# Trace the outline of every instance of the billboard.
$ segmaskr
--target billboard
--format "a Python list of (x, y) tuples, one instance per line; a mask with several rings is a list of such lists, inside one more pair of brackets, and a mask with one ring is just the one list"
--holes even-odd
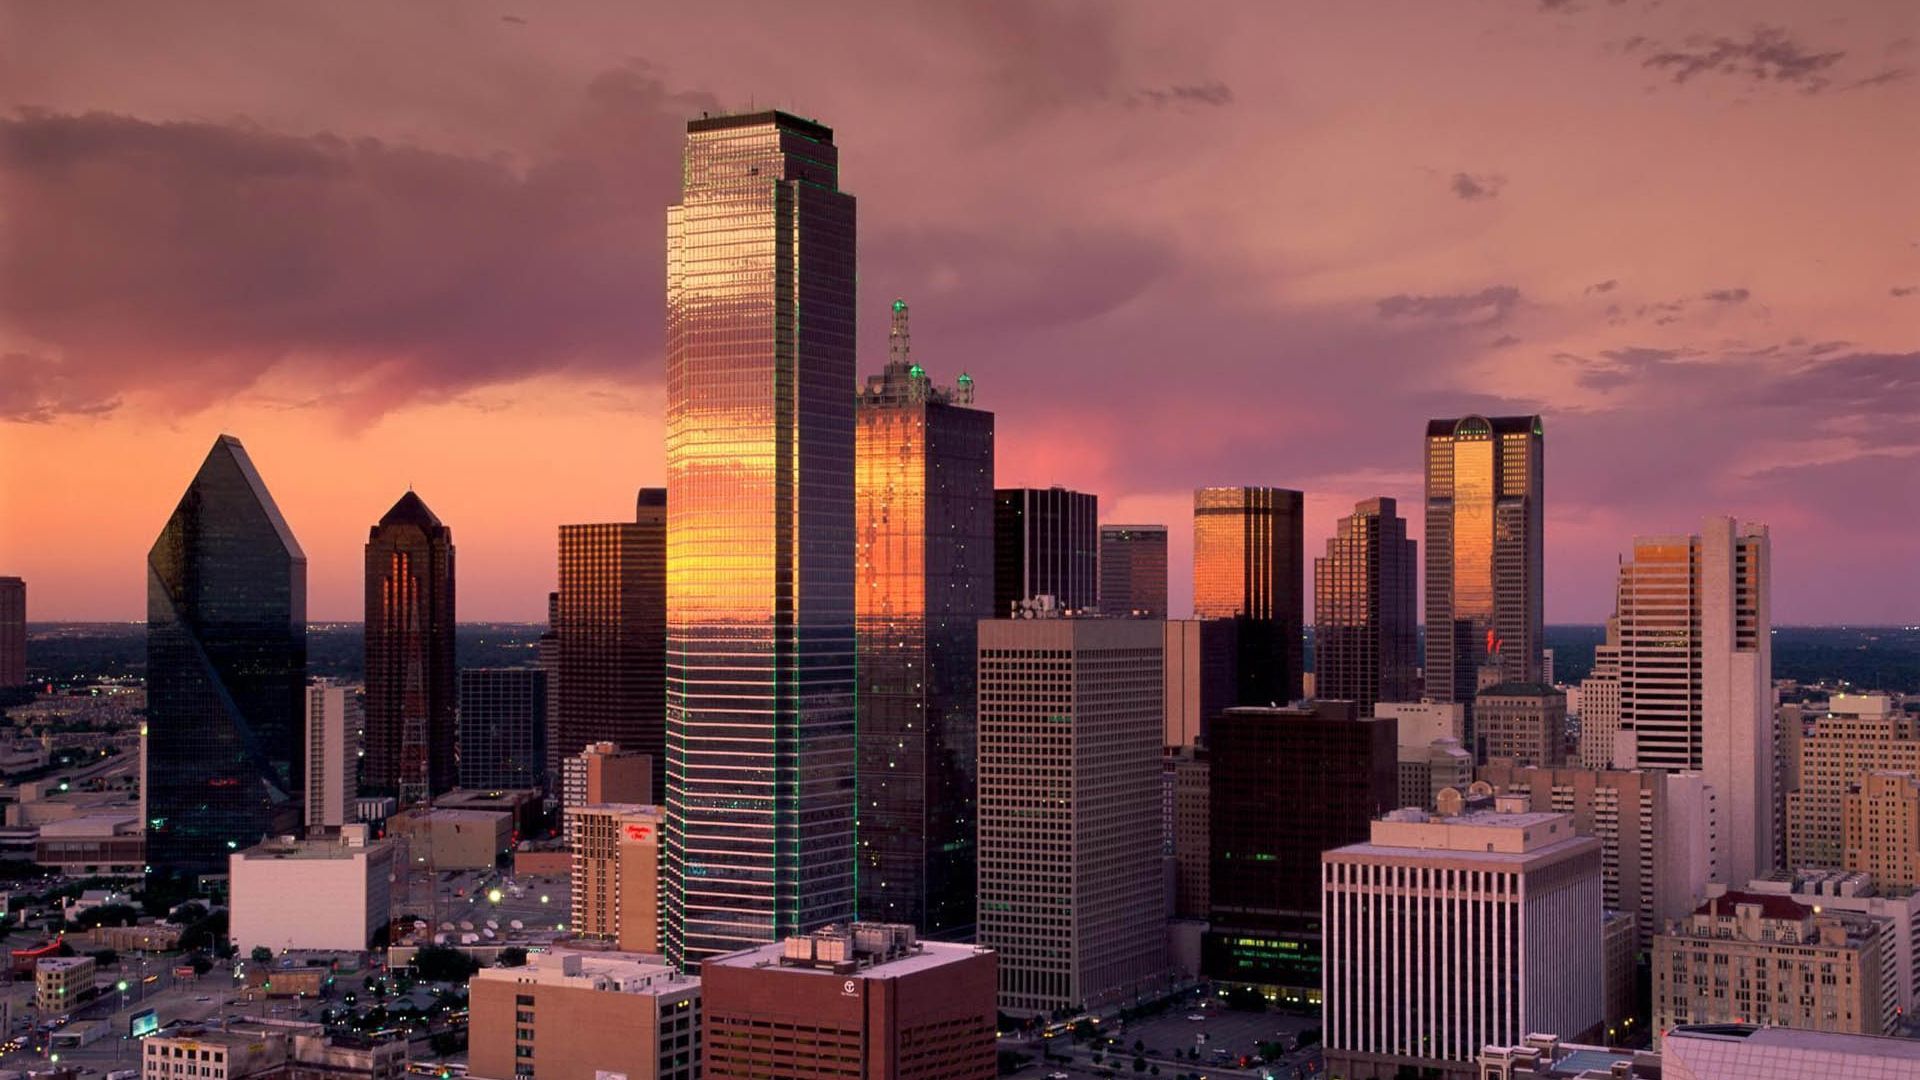
[(159, 1026), (156, 1010), (151, 1007), (132, 1014), (129, 1018), (129, 1037), (137, 1039), (152, 1034), (158, 1030)]

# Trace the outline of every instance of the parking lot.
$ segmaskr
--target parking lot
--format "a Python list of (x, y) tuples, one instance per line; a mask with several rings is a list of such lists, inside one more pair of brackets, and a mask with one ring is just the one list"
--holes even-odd
[[(1194, 1073), (1204, 1077), (1274, 1077), (1283, 1080), (1311, 1080), (1324, 1074), (1323, 1056), (1318, 1045), (1308, 1046), (1266, 1066), (1237, 1067), (1243, 1057), (1251, 1059), (1262, 1041), (1287, 1045), (1302, 1032), (1319, 1026), (1318, 1018), (1274, 1011), (1255, 1012), (1226, 1009), (1217, 999), (1197, 995), (1160, 1015), (1131, 1022), (1107, 1038), (1104, 1064), (1093, 1066), (1089, 1044), (1075, 1045), (1065, 1037), (1047, 1041), (1054, 1054), (1072, 1052), (1072, 1063), (1042, 1062), (1040, 1040), (1004, 1040), (1000, 1047), (1033, 1056), (1037, 1060), (1015, 1075), (1039, 1079), (1060, 1072), (1072, 1080), (1090, 1077), (1131, 1076), (1136, 1040), (1141, 1046), (1140, 1054), (1166, 1079)], [(1200, 1052), (1197, 1061), (1188, 1054), (1195, 1048)]]

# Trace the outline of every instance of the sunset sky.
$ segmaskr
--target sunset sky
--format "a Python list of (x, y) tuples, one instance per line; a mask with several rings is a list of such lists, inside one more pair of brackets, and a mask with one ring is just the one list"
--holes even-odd
[(1174, 612), (1188, 611), (1192, 487), (1268, 483), (1307, 491), (1309, 558), (1356, 499), (1396, 495), (1418, 533), (1423, 420), (1468, 412), (1545, 414), (1548, 622), (1596, 622), (1610, 611), (1614, 564), (1634, 534), (1690, 531), (1704, 513), (1731, 513), (1773, 525), (1776, 623), (1920, 622), (1920, 5), (1907, 0), (1490, 0), (1326, 3), (330, 2), (252, 4), (0, 2), (0, 572), (28, 578), (34, 620), (143, 618), (146, 551), (217, 433), (241, 437), (307, 552), (313, 618), (359, 619), (366, 528), (411, 484), (455, 532), (461, 619), (543, 618), (558, 524), (630, 516), (635, 487), (663, 483), (663, 209), (676, 199), (684, 121), (703, 112), (777, 106), (830, 124), (859, 214), (862, 373), (884, 362), (888, 301), (912, 304), (915, 357), (943, 383), (966, 369), (998, 419), (1000, 485), (1067, 485), (1099, 494), (1103, 519), (1171, 526)]

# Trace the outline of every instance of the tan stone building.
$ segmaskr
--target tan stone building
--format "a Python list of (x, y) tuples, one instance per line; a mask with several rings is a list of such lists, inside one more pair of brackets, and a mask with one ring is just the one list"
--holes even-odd
[(1848, 913), (1820, 912), (1781, 895), (1730, 892), (1707, 900), (1689, 917), (1671, 921), (1654, 939), (1652, 974), (1655, 1037), (1679, 1024), (1751, 1023), (1830, 1032), (1878, 1035), (1888, 1032), (1896, 1011), (1885, 969), (1885, 920)]
[(701, 983), (650, 957), (628, 953), (553, 952), (532, 954), (523, 968), (483, 968), (469, 983), (470, 1020), (469, 1039), (470, 1076), (478, 1080), (503, 1080), (536, 1076), (543, 1080), (593, 1080), (602, 1075), (622, 1075), (628, 1080), (690, 1080), (702, 1074)]
[(660, 837), (664, 819), (659, 807), (627, 804), (602, 804), (565, 808), (566, 820), (572, 839), (572, 930), (582, 937), (612, 942), (619, 950), (658, 954), (665, 948), (660, 911)]
[(1500, 683), (1482, 690), (1474, 700), (1472, 729), (1478, 761), (1508, 760), (1517, 765), (1531, 765), (1551, 768), (1566, 765), (1566, 694), (1544, 683)]
[(1601, 839), (1604, 904), (1607, 910), (1634, 914), (1639, 949), (1649, 948), (1653, 935), (1669, 920), (1683, 916), (1694, 908), (1711, 878), (1711, 803), (1702, 777), (1696, 773), (1670, 773), (1658, 770), (1536, 769), (1494, 763), (1476, 771), (1495, 794), (1527, 794), (1532, 810), (1571, 813), (1581, 834)]
[(1209, 765), (1205, 749), (1177, 748), (1163, 757), (1163, 782), (1169, 790), (1167, 819), (1167, 854), (1172, 858), (1174, 870), (1173, 918), (1204, 919), (1208, 917), (1210, 901), (1209, 854), (1210, 835), (1209, 826), (1210, 800)]
[(1435, 795), (1448, 788), (1463, 790), (1470, 786), (1474, 778), (1474, 763), (1471, 755), (1454, 738), (1442, 738), (1422, 746), (1409, 746), (1403, 739), (1398, 748), (1398, 806), (1435, 810)]
[(1847, 790), (1871, 772), (1906, 772), (1920, 774), (1920, 718), (1893, 710), (1884, 695), (1837, 695), (1829, 702), (1827, 713), (1806, 724), (1794, 709), (1782, 716), (1787, 731), (1782, 741), (1795, 758), (1785, 771), (1791, 786), (1785, 798), (1787, 864), (1794, 868), (1839, 868), (1844, 862), (1844, 802)]
[(1859, 783), (1850, 786), (1842, 800), (1843, 822), (1843, 870), (1868, 873), (1884, 889), (1912, 889), (1920, 872), (1920, 780), (1911, 772), (1873, 772), (1862, 777)]

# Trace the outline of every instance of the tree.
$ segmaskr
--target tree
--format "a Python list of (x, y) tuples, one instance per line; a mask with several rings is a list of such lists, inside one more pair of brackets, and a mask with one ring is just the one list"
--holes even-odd
[(506, 946), (499, 951), (496, 964), (501, 967), (522, 967), (527, 963), (528, 955), (526, 948), (518, 946)]
[(1229, 1008), (1237, 1010), (1264, 1012), (1267, 1008), (1268, 1002), (1265, 996), (1255, 987), (1242, 985), (1229, 988), (1225, 996), (1226, 1003)]
[(1133, 1049), (1136, 1055), (1144, 1053), (1145, 1049), (1145, 1045), (1142, 1039), (1137, 1038), (1133, 1044)]
[(1143, 1057), (1136, 1056), (1133, 1060), (1132, 1068), (1135, 1073), (1144, 1073), (1147, 1068), (1147, 1063)]
[(1032, 1059), (1028, 1055), (1012, 1050), (999, 1050), (997, 1057), (997, 1070), (1000, 1075), (1009, 1075), (1018, 1071), (1030, 1063)]
[(412, 967), (419, 979), (426, 981), (465, 982), (479, 970), (479, 964), (465, 952), (447, 946), (431, 945), (420, 948), (415, 954)]
[(203, 921), (210, 913), (208, 907), (202, 902), (195, 900), (183, 903), (173, 908), (167, 915), (168, 921), (184, 927)]
[(213, 967), (211, 960), (203, 954), (195, 953), (188, 962), (193, 969), (196, 976), (202, 976), (208, 973)]
[(113, 966), (119, 962), (119, 954), (114, 950), (109, 948), (95, 951), (89, 954), (94, 959), (97, 966), (102, 967)]
[(1096, 1037), (1098, 1033), (1097, 1025), (1089, 1018), (1084, 1018), (1075, 1022), (1072, 1027), (1072, 1036), (1077, 1041), (1089, 1041)]
[(267, 964), (273, 960), (273, 952), (270, 947), (263, 945), (256, 945), (250, 952), (249, 956), (254, 963)]
[(98, 905), (82, 912), (74, 919), (74, 925), (81, 929), (92, 929), (103, 925), (120, 926), (130, 926), (137, 923), (140, 913), (138, 909), (128, 904), (112, 903)]

